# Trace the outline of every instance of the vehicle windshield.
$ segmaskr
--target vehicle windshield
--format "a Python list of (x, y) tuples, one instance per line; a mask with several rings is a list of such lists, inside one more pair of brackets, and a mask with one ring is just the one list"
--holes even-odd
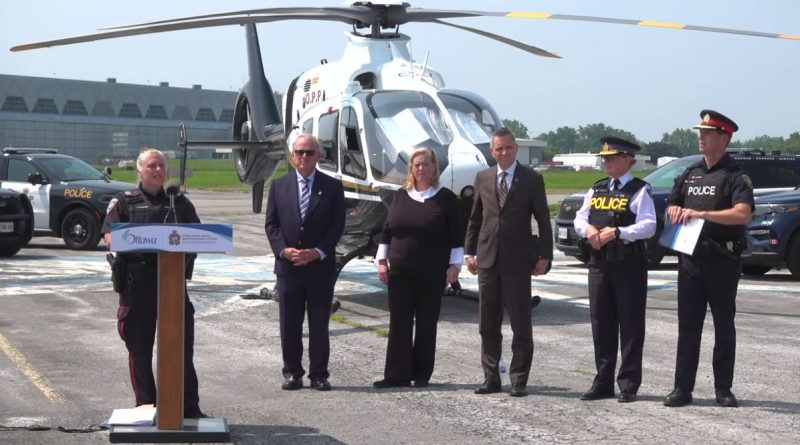
[[(377, 180), (401, 185), (405, 183), (410, 155), (416, 148), (427, 147), (433, 150), (436, 154), (439, 171), (443, 171), (448, 165), (447, 149), (453, 138), (452, 130), (446, 125), (440, 109), (431, 97), (424, 93), (409, 91), (381, 91), (370, 94), (367, 98), (368, 105), (375, 122), (374, 131), (366, 131), (371, 166), (373, 177)], [(365, 122), (366, 127), (371, 126)]]
[(81, 180), (102, 180), (107, 178), (102, 173), (90, 165), (79, 159), (74, 158), (60, 157), (55, 157), (51, 158), (43, 158), (38, 161), (46, 171), (56, 179), (65, 182)]
[(486, 103), (482, 104), (477, 102), (477, 98), (467, 98), (453, 92), (445, 93), (441, 92), (437, 94), (444, 104), (456, 127), (456, 131), (482, 152), (486, 159), (492, 165), (494, 160), (490, 151), (491, 134), (501, 125), (496, 116)]
[(701, 156), (689, 156), (674, 160), (665, 165), (643, 178), (654, 189), (670, 189), (673, 187), (675, 178), (681, 174), (688, 166), (700, 160)]

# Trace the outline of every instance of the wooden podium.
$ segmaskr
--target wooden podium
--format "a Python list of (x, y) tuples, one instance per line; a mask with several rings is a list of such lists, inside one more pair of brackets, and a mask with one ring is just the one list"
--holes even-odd
[(126, 442), (174, 443), (187, 442), (230, 442), (230, 434), (226, 420), (222, 418), (183, 419), (185, 304), (185, 253), (231, 252), (232, 248), (232, 226), (228, 224), (145, 224), (117, 223), (111, 225), (112, 249), (116, 252), (145, 252), (158, 254), (158, 284), (157, 359), (157, 399), (155, 425), (111, 425), (109, 439), (111, 443)]

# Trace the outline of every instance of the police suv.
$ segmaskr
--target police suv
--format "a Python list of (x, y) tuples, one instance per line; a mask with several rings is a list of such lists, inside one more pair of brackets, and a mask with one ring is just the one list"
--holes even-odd
[(100, 238), (100, 230), (108, 204), (116, 193), (135, 188), (134, 184), (115, 181), (82, 160), (69, 156), (58, 154), (54, 149), (27, 149), (5, 148), (0, 159), (0, 181), (3, 187), (26, 195), (32, 206), (34, 217), (33, 228), (34, 236), (54, 236), (61, 237), (70, 249), (91, 249), (96, 247)]
[(0, 188), (0, 257), (7, 257), (16, 254), (22, 246), (29, 242), (33, 233), (33, 212), (29, 201), (26, 195), (9, 189)]
[[(756, 149), (729, 149), (728, 151), (735, 161), (741, 164), (753, 182), (755, 197), (792, 189), (800, 185), (800, 155), (790, 155), (772, 154)], [(649, 267), (656, 267), (669, 252), (657, 243), (658, 238), (664, 225), (664, 218), (667, 198), (674, 184), (674, 180), (689, 166), (701, 160), (703, 155), (691, 155), (673, 161), (657, 169), (643, 179), (651, 185), (657, 218), (657, 231), (654, 237), (646, 241)], [(582, 204), (584, 193), (567, 196), (562, 202), (555, 219), (556, 227), (554, 231), (555, 247), (566, 254), (572, 256), (585, 263), (589, 258), (584, 258), (578, 245), (579, 238), (574, 229), (575, 214)]]

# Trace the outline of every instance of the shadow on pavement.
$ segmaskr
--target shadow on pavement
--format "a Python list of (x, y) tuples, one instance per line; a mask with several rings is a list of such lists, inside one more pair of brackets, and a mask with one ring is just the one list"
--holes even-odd
[(232, 442), (239, 444), (296, 444), (300, 443), (313, 445), (318, 444), (334, 445), (345, 443), (330, 436), (320, 433), (319, 429), (314, 428), (280, 425), (239, 425), (231, 424), (230, 429)]

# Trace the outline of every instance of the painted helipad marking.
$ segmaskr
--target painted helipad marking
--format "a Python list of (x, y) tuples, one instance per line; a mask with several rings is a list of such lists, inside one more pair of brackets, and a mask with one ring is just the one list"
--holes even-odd
[(62, 394), (52, 387), (47, 379), (39, 372), (32, 365), (22, 353), (18, 350), (0, 333), (0, 348), (17, 368), (40, 390), (44, 396), (54, 403), (61, 403), (66, 402), (66, 398)]

